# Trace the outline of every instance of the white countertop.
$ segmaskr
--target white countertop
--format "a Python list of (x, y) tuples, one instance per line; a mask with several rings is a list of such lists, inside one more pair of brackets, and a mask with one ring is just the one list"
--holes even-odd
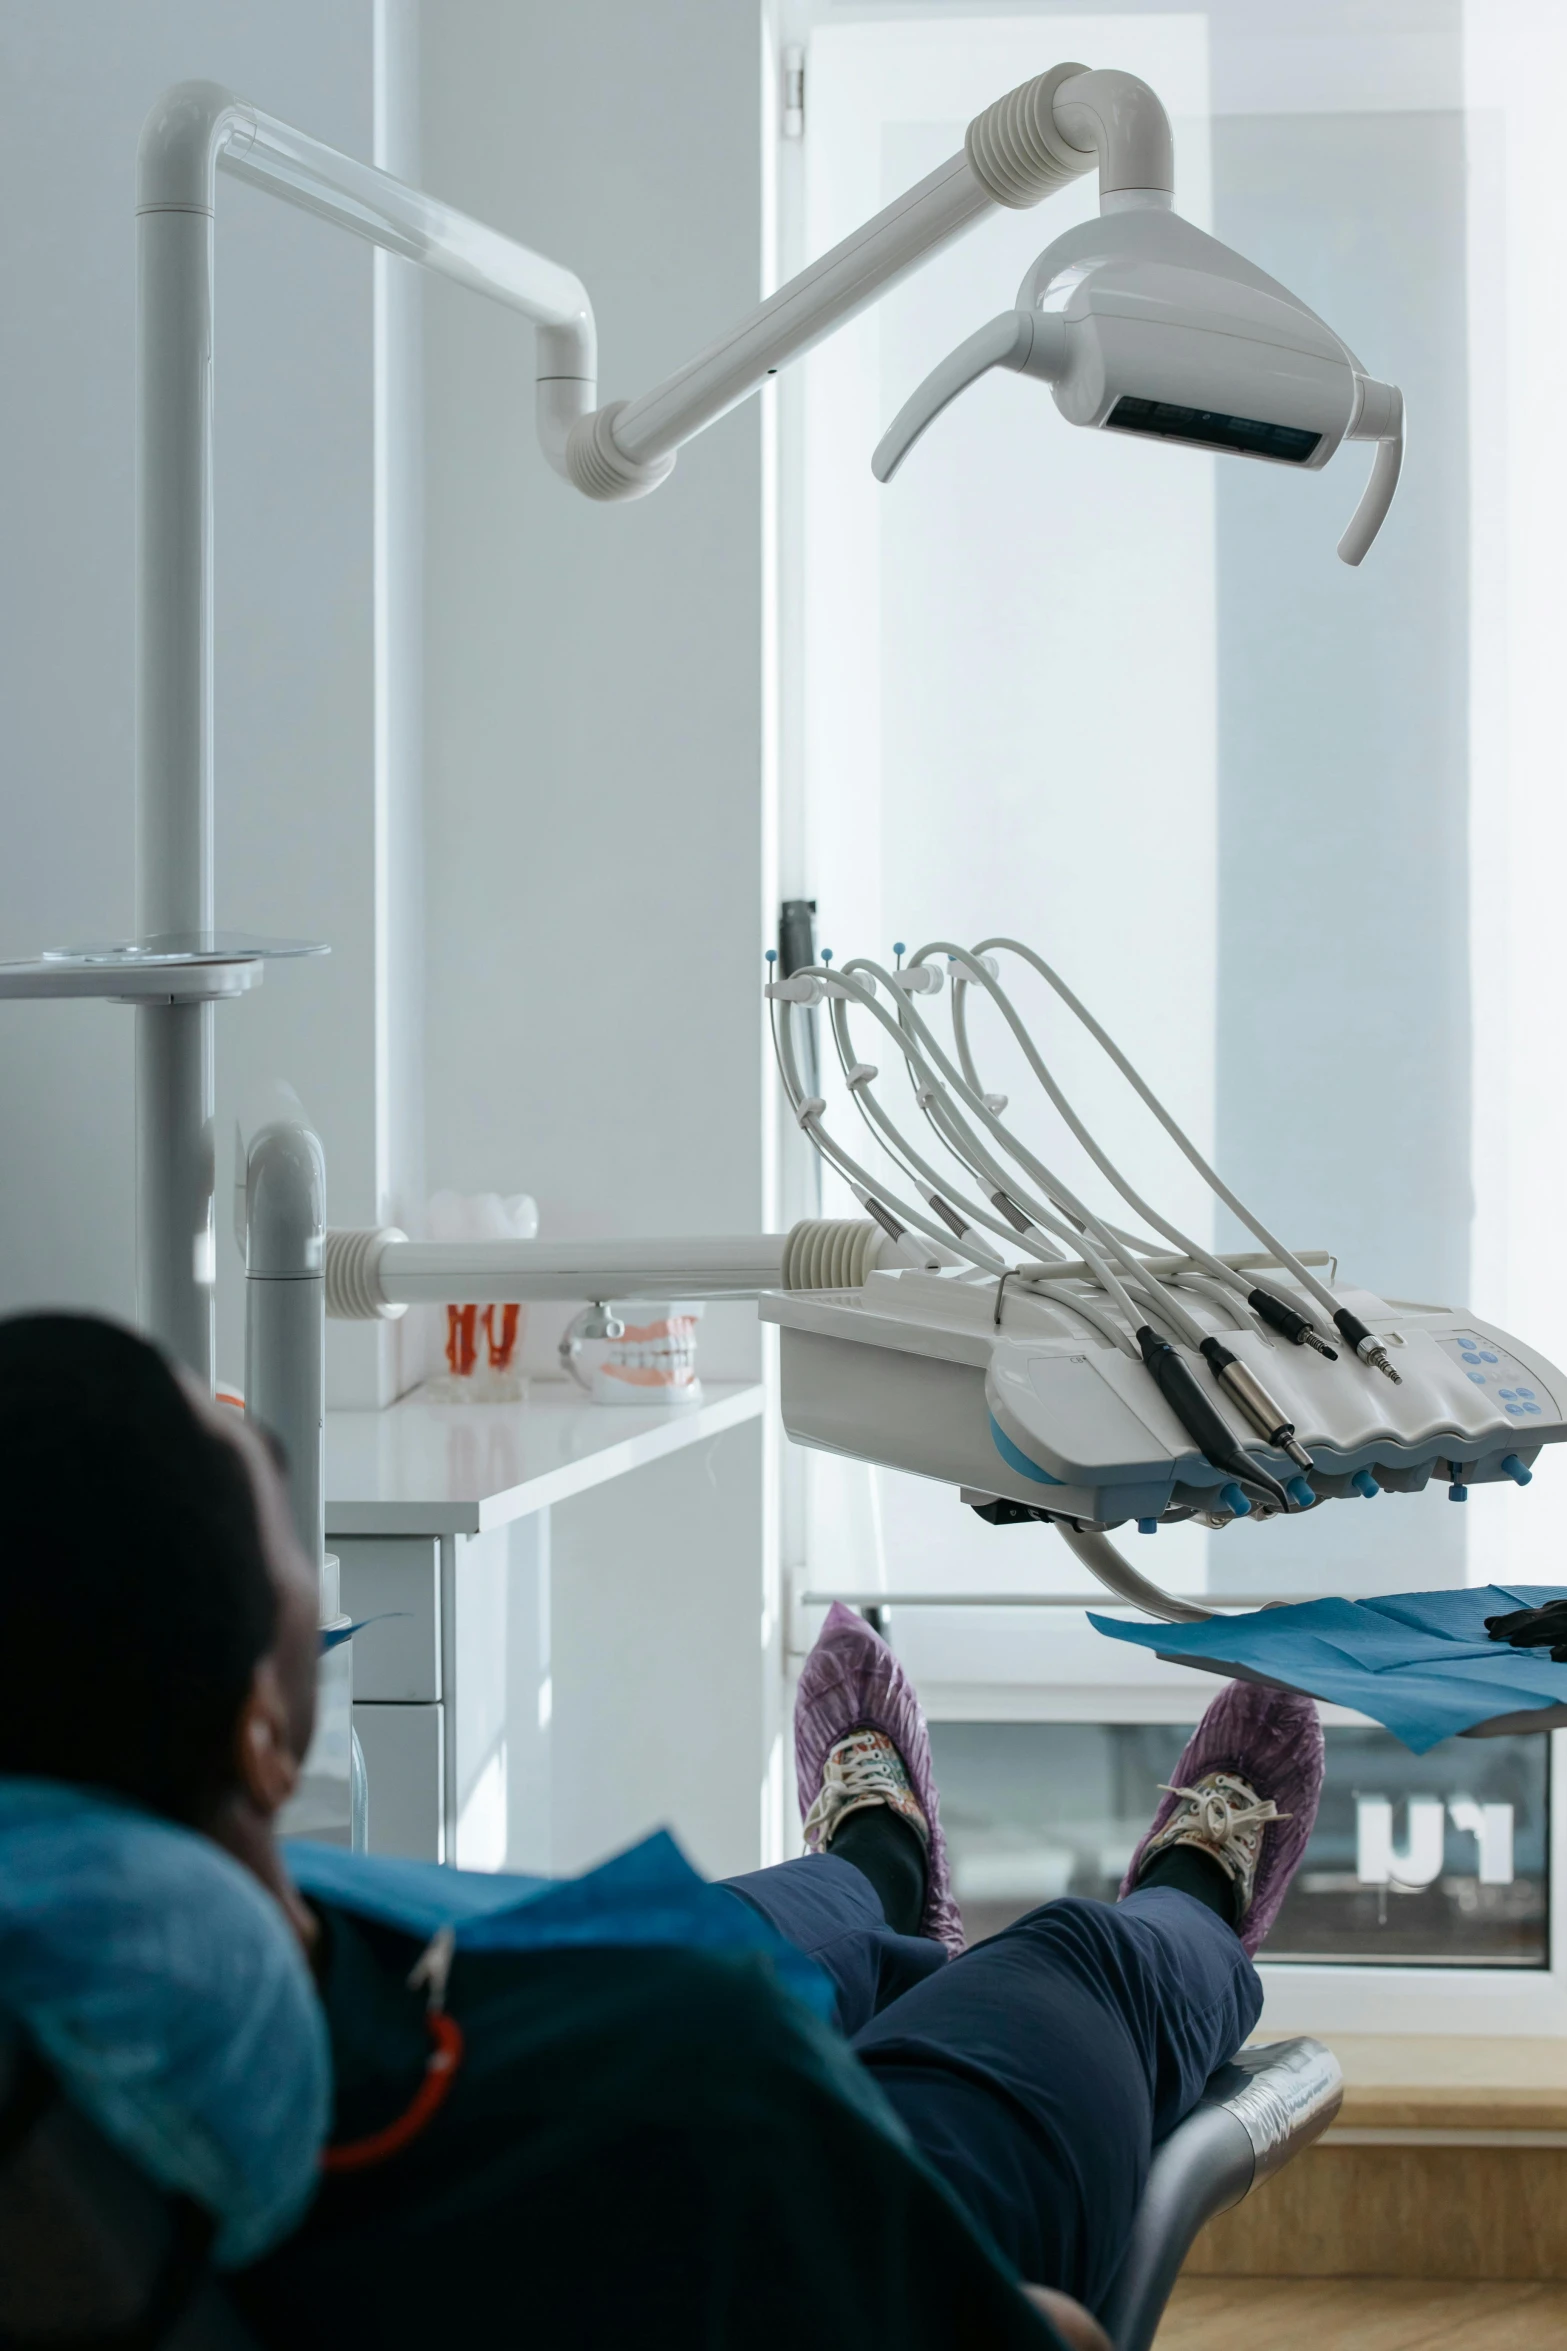
[(705, 1383), (701, 1404), (663, 1407), (594, 1405), (570, 1382), (534, 1381), (528, 1400), (515, 1405), (435, 1403), (417, 1391), (384, 1410), (332, 1411), (326, 1417), (327, 1532), (336, 1536), (477, 1534), (504, 1525), (761, 1415), (765, 1393), (759, 1383)]

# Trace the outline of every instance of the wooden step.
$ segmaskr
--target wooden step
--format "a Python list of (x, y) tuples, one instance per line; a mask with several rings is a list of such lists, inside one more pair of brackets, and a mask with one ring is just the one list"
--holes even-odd
[(1347, 2079), (1343, 2108), (1331, 2132), (1232, 2212), (1221, 2216), (1201, 2234), (1185, 2267), (1189, 2277), (1382, 2277), (1567, 2282), (1567, 2040), (1468, 2037), (1328, 2035)]
[(1157, 2337), (1155, 2351), (1558, 2351), (1567, 2337), (1567, 2288), (1547, 2283), (1465, 2282), (1428, 2283), (1401, 2279), (1304, 2279), (1238, 2280), (1182, 2278), (1178, 2283)]

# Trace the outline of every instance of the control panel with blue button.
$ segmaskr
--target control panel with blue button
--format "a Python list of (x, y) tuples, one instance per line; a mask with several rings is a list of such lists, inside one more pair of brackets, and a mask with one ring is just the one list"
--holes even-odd
[(1486, 1392), (1487, 1400), (1497, 1402), (1510, 1418), (1523, 1422), (1533, 1419), (1559, 1419), (1562, 1415), (1555, 1399), (1534, 1371), (1501, 1348), (1494, 1338), (1470, 1331), (1442, 1334), (1437, 1343), (1463, 1367), (1469, 1381)]

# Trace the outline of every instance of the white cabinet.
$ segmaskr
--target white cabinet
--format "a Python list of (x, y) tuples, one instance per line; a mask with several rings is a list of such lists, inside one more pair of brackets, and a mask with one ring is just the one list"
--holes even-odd
[(574, 1389), (542, 1382), (524, 1406), (440, 1406), (415, 1396), (384, 1411), (328, 1414), (328, 1535), (341, 1563), (343, 1605), (358, 1627), (353, 1640), (354, 1719), (367, 1767), (372, 1852), (542, 1873), (581, 1867), (659, 1824), (673, 1826), (701, 1866), (722, 1873), (754, 1866), (776, 1742), (781, 1675), (778, 1616), (758, 1505), (760, 1386), (711, 1387), (697, 1408), (595, 1407)]
[(353, 1651), (355, 1701), (382, 1704), (432, 1703), (441, 1699), (440, 1594), (440, 1543), (432, 1537), (333, 1537), (340, 1562), (341, 1606), (356, 1624)]
[(441, 1860), (445, 1851), (444, 1708), (438, 1704), (354, 1703), (353, 1722), (365, 1760), (369, 1797), (369, 1846), (374, 1853), (414, 1859)]

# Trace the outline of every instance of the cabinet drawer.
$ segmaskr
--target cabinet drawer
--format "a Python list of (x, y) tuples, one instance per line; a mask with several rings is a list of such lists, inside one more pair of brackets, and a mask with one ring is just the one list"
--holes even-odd
[(439, 1544), (435, 1538), (334, 1538), (330, 1544), (341, 1560), (341, 1607), (363, 1627), (353, 1638), (353, 1693), (356, 1701), (395, 1702), (435, 1702), (443, 1697), (439, 1614)]
[(444, 1708), (439, 1705), (404, 1705), (355, 1702), (352, 1721), (364, 1755), (368, 1798), (368, 1849), (372, 1854), (437, 1861), (444, 1860)]

